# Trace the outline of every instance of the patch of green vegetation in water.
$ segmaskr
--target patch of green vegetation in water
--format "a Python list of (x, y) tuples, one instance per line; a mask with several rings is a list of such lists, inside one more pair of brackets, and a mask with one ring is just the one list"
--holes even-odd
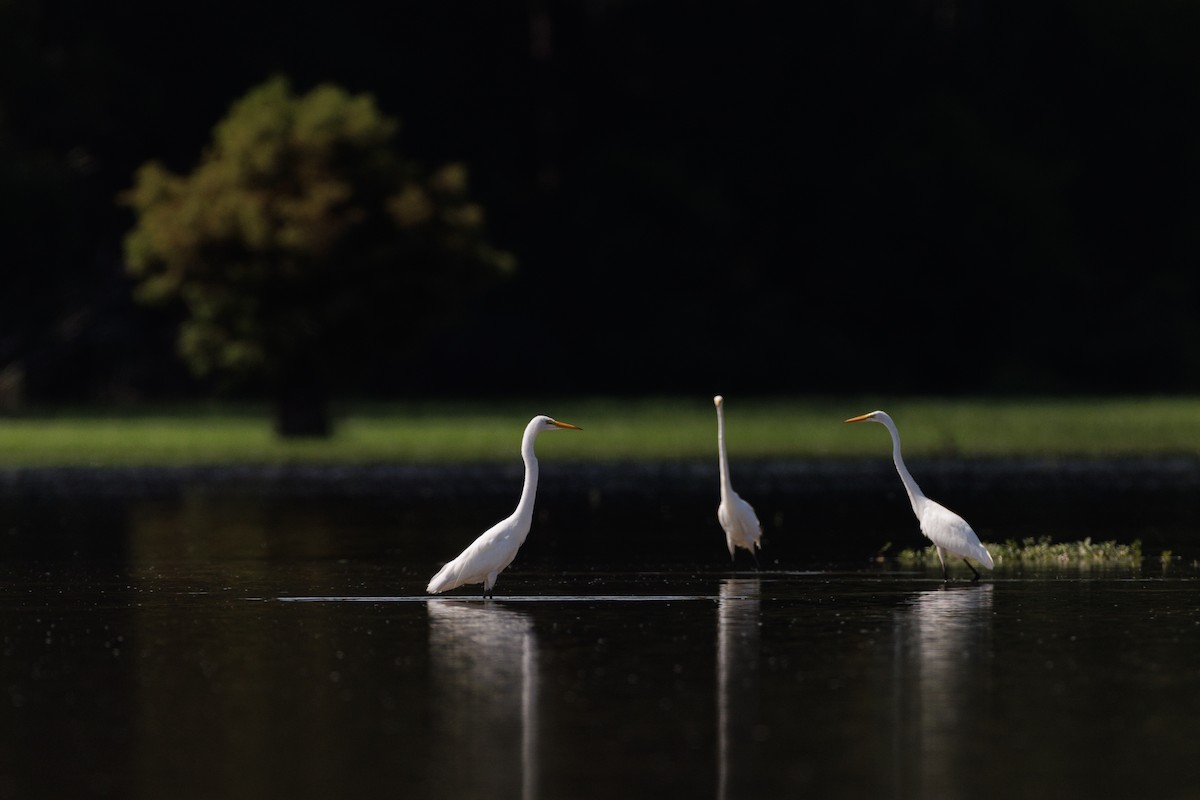
[[(1028, 537), (1019, 542), (1010, 539), (1002, 543), (984, 543), (997, 567), (1075, 567), (1079, 568), (1140, 567), (1143, 557), (1140, 539), (1128, 544), (1120, 544), (1114, 541), (1094, 542), (1089, 538), (1072, 542), (1052, 542), (1049, 537)], [(935, 547), (931, 545), (921, 549), (903, 549), (896, 557), (901, 566), (940, 566)]]

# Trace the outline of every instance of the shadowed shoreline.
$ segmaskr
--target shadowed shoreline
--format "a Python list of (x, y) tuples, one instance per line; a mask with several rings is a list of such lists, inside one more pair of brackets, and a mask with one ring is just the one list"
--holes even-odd
[[(410, 558), (434, 568), (471, 537), (513, 510), (524, 473), (519, 462), (465, 464), (231, 465), (172, 467), (34, 467), (0, 469), (0, 524), (7, 526), (9, 553), (124, 553), (127, 531), (136, 519), (162, 519), (166, 541), (182, 530), (207, 531), (211, 526), (250, 525), (268, 549), (305, 536), (321, 542), (316, 551), (377, 558)], [(1200, 457), (1172, 457), (1105, 459), (914, 459), (910, 466), (924, 493), (964, 516), (984, 542), (1056, 541), (1141, 542), (1149, 558), (1169, 550), (1185, 564), (1200, 558)], [(719, 501), (718, 467), (715, 460), (605, 463), (543, 460), (532, 536), (521, 549), (521, 565), (626, 569), (658, 565), (724, 569), (732, 566), (715, 512)], [(732, 485), (755, 509), (763, 525), (762, 567), (769, 569), (869, 563), (926, 544), (890, 458), (732, 462)], [(185, 524), (178, 514), (198, 514)]]
[[(428, 464), (123, 466), (11, 467), (0, 469), (0, 493), (14, 496), (26, 493), (141, 496), (171, 495), (185, 485), (242, 491), (417, 496), (423, 499), (510, 496), (512, 480), (519, 480), (523, 471), (519, 463)], [(987, 459), (912, 459), (911, 470), (928, 494), (1064, 492), (1142, 493), (1200, 491), (1200, 457), (1166, 456), (1104, 459), (1075, 458)], [(543, 462), (539, 498), (585, 491), (600, 491), (607, 495), (636, 497), (677, 493), (716, 494), (718, 469), (715, 461), (585, 462)], [(813, 495), (902, 491), (890, 459), (836, 459), (736, 461), (730, 466), (736, 488), (747, 495)]]

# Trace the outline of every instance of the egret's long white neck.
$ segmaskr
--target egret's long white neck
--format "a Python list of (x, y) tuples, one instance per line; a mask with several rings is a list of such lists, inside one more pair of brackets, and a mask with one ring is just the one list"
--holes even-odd
[(916, 482), (907, 469), (902, 457), (900, 439), (898, 431), (891, 419), (882, 415), (874, 419), (884, 425), (890, 433), (893, 445), (893, 460), (898, 473), (904, 485), (914, 511), (919, 516), (918, 504), (925, 499), (925, 496)]
[(728, 471), (723, 408), (721, 405), (717, 405), (719, 459), (720, 479), (720, 488), (722, 499), (724, 500), (731, 488)]
[[(533, 511), (538, 481), (539, 469), (534, 446), (536, 438), (540, 430), (540, 426), (535, 420), (527, 426), (522, 438), (521, 453), (525, 471), (523, 489), (516, 509), (514, 513), (514, 517), (531, 520)], [(529, 526), (525, 526), (526, 532)]]

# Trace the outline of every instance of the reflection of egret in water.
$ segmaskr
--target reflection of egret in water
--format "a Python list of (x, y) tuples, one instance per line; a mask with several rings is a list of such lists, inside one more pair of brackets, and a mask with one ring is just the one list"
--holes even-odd
[(987, 665), (991, 657), (992, 619), (992, 583), (921, 592), (896, 617), (893, 695), (897, 717), (893, 730), (897, 779), (894, 783), (898, 796), (956, 797), (968, 793), (984, 750), (988, 693), (991, 681)]
[(492, 603), (484, 604), (433, 600), (429, 601), (431, 673), (434, 745), (432, 774), (439, 776), (439, 796), (532, 798), (537, 796), (537, 696), (538, 692), (537, 641), (531, 620), (524, 614)]
[(722, 580), (719, 590), (717, 621), (717, 766), (718, 798), (745, 796), (741, 790), (752, 783), (754, 777), (755, 729), (759, 719), (760, 585), (759, 578)]

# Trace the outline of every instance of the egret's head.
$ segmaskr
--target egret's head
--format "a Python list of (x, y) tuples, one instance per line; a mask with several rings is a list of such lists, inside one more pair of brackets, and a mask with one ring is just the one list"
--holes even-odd
[(582, 430), (582, 428), (572, 424), (558, 421), (546, 415), (539, 415), (532, 420), (536, 425), (538, 430), (550, 430), (563, 429)]
[(713, 398), (714, 404), (718, 408), (722, 407), (723, 403), (723, 396), (718, 395)]
[(885, 419), (890, 420), (890, 417), (884, 412), (880, 410), (876, 410), (865, 414), (844, 420), (845, 423), (849, 423), (865, 421), (871, 421), (883, 424)]

